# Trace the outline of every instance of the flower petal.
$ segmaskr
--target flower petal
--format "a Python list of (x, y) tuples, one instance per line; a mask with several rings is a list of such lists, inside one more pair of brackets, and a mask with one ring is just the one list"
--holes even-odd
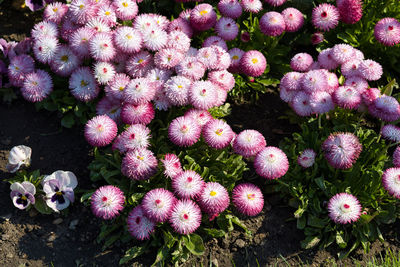
[(56, 171), (58, 172), (56, 176), (57, 176), (60, 182), (60, 184), (63, 188), (67, 187), (73, 189), (77, 186), (78, 183), (75, 174), (69, 171)]
[(56, 191), (60, 189), (60, 185), (58, 180), (54, 179), (53, 179), (46, 181), (43, 185), (43, 190), (46, 194), (47, 195), (53, 195)]
[(25, 191), (33, 195), (37, 194), (36, 193), (36, 188), (31, 182), (25, 181), (21, 183), (23, 184), (22, 185), (25, 189)]
[(18, 182), (14, 182), (10, 187), (11, 191), (16, 191), (22, 194), (24, 194), (26, 190), (25, 189), (22, 184)]
[(64, 197), (68, 199), (70, 202), (74, 202), (74, 194), (73, 190), (68, 188), (69, 189), (63, 190), (64, 192)]

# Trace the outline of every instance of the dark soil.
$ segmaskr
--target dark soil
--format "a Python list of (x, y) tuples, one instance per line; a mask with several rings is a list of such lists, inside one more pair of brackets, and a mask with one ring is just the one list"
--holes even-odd
[[(33, 212), (20, 211), (13, 206), (9, 196), (9, 184), (0, 180), (0, 200), (2, 204), (0, 211), (0, 266), (117, 266), (127, 246), (117, 243), (113, 248), (102, 251), (101, 245), (95, 242), (102, 221), (95, 218), (88, 207), (84, 207), (78, 200), (69, 210), (68, 216), (62, 216), (57, 214), (44, 216)], [(293, 215), (294, 210), (286, 206), (278, 194), (267, 194), (264, 210), (259, 216), (252, 218), (241, 218), (249, 229), (254, 233), (250, 239), (239, 229), (234, 230), (227, 239), (214, 239), (206, 241), (206, 254), (199, 258), (192, 257), (185, 265), (190, 266), (263, 266), (267, 265), (288, 266), (298, 266), (300, 261), (316, 266), (333, 264), (337, 251), (313, 250), (304, 251), (300, 247), (300, 242), (304, 237), (301, 231), (297, 230)], [(9, 151), (13, 146), (22, 144), (32, 147), (32, 169), (40, 169), (42, 174), (50, 174), (57, 170), (68, 170), (74, 172), (78, 178), (79, 187), (86, 189), (94, 187), (89, 180), (89, 174), (87, 167), (91, 159), (91, 151), (84, 138), (82, 126), (72, 129), (61, 129), (58, 115), (47, 112), (37, 112), (32, 104), (19, 100), (10, 105), (0, 104), (0, 177), (9, 179), (10, 175), (4, 171)], [(233, 106), (229, 122), (236, 132), (246, 129), (256, 129), (263, 133), (269, 145), (278, 145), (279, 141), (288, 136), (294, 130), (293, 126), (278, 119), (285, 111), (286, 107), (276, 95), (268, 94), (261, 97), (257, 105), (246, 104)], [(22, 12), (13, 8), (10, 0), (6, 0), (0, 6), (0, 36), (9, 40), (21, 40), (29, 31), (39, 16), (26, 10)], [(383, 252), (389, 248), (393, 251), (398, 252), (400, 223), (383, 229), (385, 243), (375, 242), (371, 247), (371, 251), (367, 256), (361, 249), (353, 255), (362, 265), (372, 256)], [(148, 266), (156, 256), (153, 251), (131, 263), (135, 266)], [(353, 265), (354, 261), (348, 259), (338, 265)], [(257, 182), (266, 189), (262, 180)]]

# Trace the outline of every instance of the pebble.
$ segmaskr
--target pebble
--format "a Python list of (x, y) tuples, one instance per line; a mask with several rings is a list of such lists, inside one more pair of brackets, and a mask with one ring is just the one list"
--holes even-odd
[(11, 237), (9, 235), (5, 234), (4, 233), (1, 237), (2, 240), (6, 241)]
[(215, 258), (213, 258), (212, 261), (212, 266), (216, 267), (220, 266), (218, 264), (218, 260)]
[(236, 246), (235, 248), (234, 246), (232, 249), (233, 252), (236, 252), (237, 250)]
[(69, 229), (74, 230), (75, 230), (77, 225), (78, 225), (79, 221), (79, 219), (74, 219), (76, 220), (72, 220), (69, 225)]
[(54, 232), (51, 232), (49, 237), (47, 238), (47, 242), (53, 242), (56, 238), (56, 234), (55, 236)]
[(54, 222), (51, 222), (55, 225), (58, 225), (62, 223), (63, 221), (63, 219), (62, 218), (58, 218), (52, 221)]
[(5, 256), (8, 258), (12, 258), (15, 256), (11, 253), (9, 253)]
[(246, 243), (245, 241), (241, 239), (237, 239), (235, 243), (236, 246), (240, 248), (241, 248), (245, 247)]

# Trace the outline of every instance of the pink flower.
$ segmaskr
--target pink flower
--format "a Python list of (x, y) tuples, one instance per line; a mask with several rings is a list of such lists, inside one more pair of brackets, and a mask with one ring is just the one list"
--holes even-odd
[(146, 193), (146, 194), (143, 198), (141, 206), (146, 217), (150, 219), (155, 222), (163, 222), (167, 221), (171, 214), (173, 207), (177, 200), (171, 192), (165, 189), (161, 188), (157, 188), (150, 191)]
[(335, 195), (329, 200), (328, 205), (329, 216), (335, 223), (344, 224), (355, 222), (360, 218), (362, 208), (357, 198), (351, 194), (345, 193), (340, 193)]
[(91, 199), (91, 208), (94, 215), (103, 219), (108, 220), (114, 218), (119, 215), (120, 211), (122, 211), (124, 207), (125, 197), (122, 191), (118, 187), (110, 185), (106, 185), (108, 186), (103, 186), (99, 188), (92, 194)]
[(272, 11), (265, 13), (261, 18), (259, 23), (261, 32), (266, 35), (271, 36), (278, 36), (282, 34), (285, 30), (286, 26), (284, 18), (280, 13)]
[(260, 52), (256, 50), (251, 50), (244, 53), (240, 60), (240, 66), (241, 72), (248, 76), (255, 77), (261, 76), (264, 72), (266, 68), (267, 62), (263, 54)]
[(106, 115), (98, 115), (87, 122), (85, 126), (85, 130), (84, 134), (86, 139), (90, 145), (94, 146), (99, 147), (105, 146), (111, 143), (113, 139), (117, 136), (117, 131), (118, 131), (116, 123)]
[(239, 212), (244, 214), (248, 216), (255, 216), (261, 212), (263, 208), (264, 204), (264, 200), (263, 195), (260, 189), (256, 186), (252, 184), (248, 183), (238, 184), (233, 190), (232, 193), (232, 201), (234, 205), (238, 210)]
[(205, 184), (204, 189), (198, 198), (198, 202), (202, 210), (209, 215), (211, 221), (212, 220), (225, 210), (229, 205), (230, 201), (229, 199), (229, 195), (226, 189), (220, 184), (216, 182), (209, 182)]
[(237, 135), (233, 142), (233, 148), (235, 152), (236, 153), (241, 155), (245, 157), (250, 157), (254, 156), (266, 146), (266, 141), (263, 135), (259, 132), (255, 130), (244, 130)]
[(182, 116), (173, 120), (169, 126), (168, 131), (168, 135), (170, 140), (175, 144), (179, 146), (190, 146), (197, 142), (200, 137), (201, 133), (201, 128), (199, 124), (191, 117), (187, 116)]
[(193, 233), (200, 225), (202, 216), (201, 211), (198, 205), (194, 202), (190, 200), (186, 199), (187, 200), (179, 200), (175, 203), (170, 216), (169, 219), (172, 227), (177, 233), (185, 235)]
[(277, 179), (285, 175), (289, 167), (289, 163), (286, 155), (283, 151), (276, 147), (269, 146), (262, 149), (256, 156), (254, 160), (254, 166), (256, 173), (262, 177), (269, 179)]
[(129, 214), (127, 220), (127, 224), (129, 233), (134, 237), (139, 240), (145, 240), (150, 238), (151, 233), (153, 233), (155, 229), (155, 223), (145, 216), (143, 209), (141, 205), (137, 205)]
[(329, 30), (334, 28), (338, 25), (339, 19), (339, 10), (333, 5), (325, 3), (323, 3), (314, 8), (312, 12), (312, 22), (314, 26), (318, 29), (325, 31), (329, 31)]

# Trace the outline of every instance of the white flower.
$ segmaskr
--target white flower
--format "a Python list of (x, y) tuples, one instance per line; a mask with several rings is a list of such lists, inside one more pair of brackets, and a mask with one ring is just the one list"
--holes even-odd
[(30, 166), (32, 149), (29, 147), (23, 145), (19, 145), (12, 148), (9, 155), (8, 162), (6, 168), (10, 173), (14, 173), (19, 170), (22, 166), (26, 166), (26, 167)]

